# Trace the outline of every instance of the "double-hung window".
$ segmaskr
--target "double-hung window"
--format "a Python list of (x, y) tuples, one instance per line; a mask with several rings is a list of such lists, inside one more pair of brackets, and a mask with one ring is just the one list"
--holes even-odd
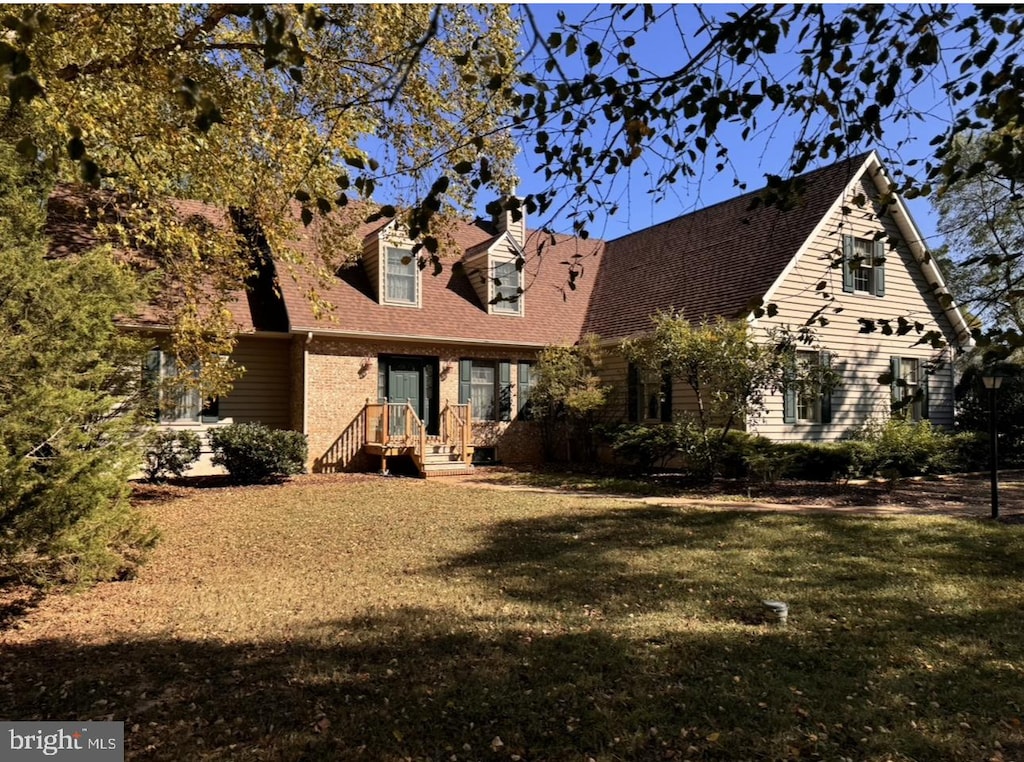
[(494, 312), (509, 314), (522, 314), (522, 272), (519, 267), (516, 259), (511, 261), (496, 264), (493, 269), (493, 288), (494, 300), (492, 306)]
[(187, 375), (196, 376), (200, 370), (197, 364), (187, 368), (183, 368), (175, 356), (158, 348), (154, 348), (147, 353), (144, 364), (144, 383), (152, 396), (156, 421), (163, 423), (211, 423), (219, 420), (219, 399), (213, 398), (203, 399), (193, 384), (179, 377)]
[(894, 416), (916, 421), (929, 418), (928, 401), (928, 377), (924, 364), (919, 358), (892, 357), (890, 372), (892, 378), (891, 393), (891, 403)]
[[(800, 384), (797, 390), (796, 409), (796, 420), (816, 423), (820, 423), (822, 419), (822, 396), (820, 387), (813, 383)], [(814, 351), (796, 351), (796, 361), (802, 376), (806, 378), (816, 378), (821, 365), (820, 354)]]
[(389, 246), (386, 250), (385, 285), (385, 302), (393, 304), (410, 305), (418, 305), (419, 272), (416, 257), (408, 250)]
[(531, 417), (530, 396), (536, 381), (535, 363), (521, 360), (518, 364), (517, 385), (517, 413), (520, 418), (528, 419)]
[(641, 367), (631, 363), (628, 368), (627, 391), (627, 411), (629, 420), (635, 422), (649, 422), (653, 421), (670, 422), (672, 418), (672, 378), (668, 373)]
[(830, 369), (833, 357), (829, 351), (797, 350), (791, 360), (791, 364), (787, 373), (783, 393), (783, 422), (788, 423), (812, 423), (816, 424), (832, 422), (832, 398), (830, 378)]
[(877, 296), (885, 296), (885, 245), (883, 239), (872, 239), (849, 236), (843, 236), (843, 290), (847, 293), (865, 293)]
[(459, 392), (460, 404), (471, 403), (473, 420), (485, 421), (506, 421), (511, 419), (511, 363), (507, 361), (477, 360), (461, 360), (460, 365)]

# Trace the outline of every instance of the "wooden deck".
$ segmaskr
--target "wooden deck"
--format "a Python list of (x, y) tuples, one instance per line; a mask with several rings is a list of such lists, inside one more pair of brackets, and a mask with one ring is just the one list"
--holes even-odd
[(410, 456), (422, 478), (463, 474), (472, 472), (473, 447), (472, 442), (471, 405), (446, 403), (440, 415), (438, 435), (429, 435), (425, 425), (409, 402), (392, 402), (372, 403), (368, 401), (363, 410), (365, 439), (363, 446), (365, 451), (381, 458), (381, 471), (386, 471), (386, 458), (394, 456)]

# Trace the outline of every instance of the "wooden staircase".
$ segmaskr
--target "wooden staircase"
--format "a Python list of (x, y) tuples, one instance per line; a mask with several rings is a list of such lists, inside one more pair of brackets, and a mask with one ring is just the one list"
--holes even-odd
[(372, 403), (367, 400), (364, 409), (364, 450), (381, 458), (381, 471), (385, 473), (387, 456), (409, 455), (422, 478), (468, 474), (473, 472), (472, 459), (473, 453), (470, 404), (453, 405), (447, 402), (440, 415), (440, 432), (436, 435), (428, 435), (424, 424), (409, 402), (388, 402)]

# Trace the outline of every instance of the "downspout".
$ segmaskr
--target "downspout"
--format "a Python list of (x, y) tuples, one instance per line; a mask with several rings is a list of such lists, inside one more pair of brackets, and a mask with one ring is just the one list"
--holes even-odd
[(313, 331), (308, 331), (303, 350), (303, 403), (302, 426), (302, 433), (304, 436), (308, 435), (308, 362), (309, 346), (313, 338)]

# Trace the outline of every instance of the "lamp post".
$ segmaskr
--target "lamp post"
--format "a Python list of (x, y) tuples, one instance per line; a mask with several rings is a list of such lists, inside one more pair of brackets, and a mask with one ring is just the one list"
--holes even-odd
[(998, 446), (996, 422), (997, 409), (996, 404), (997, 391), (1002, 384), (1003, 376), (998, 370), (989, 368), (982, 373), (982, 379), (985, 389), (989, 391), (990, 405), (989, 413), (990, 447), (991, 488), (991, 515), (993, 519), (999, 518), (998, 485)]

